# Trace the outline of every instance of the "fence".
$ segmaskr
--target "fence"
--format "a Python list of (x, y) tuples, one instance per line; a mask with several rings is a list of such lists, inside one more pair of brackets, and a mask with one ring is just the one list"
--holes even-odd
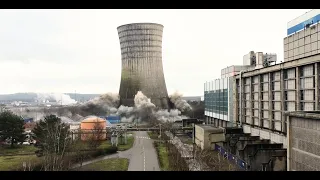
[(248, 169), (247, 168), (247, 163), (236, 156), (230, 153), (224, 149), (220, 146), (216, 144), (215, 145), (215, 151), (218, 151), (219, 153), (220, 154), (225, 158), (234, 163), (239, 167), (244, 170)]

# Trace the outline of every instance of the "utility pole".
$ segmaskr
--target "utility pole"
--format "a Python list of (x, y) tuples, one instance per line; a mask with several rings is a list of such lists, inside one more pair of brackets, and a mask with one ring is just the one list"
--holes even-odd
[(125, 126), (125, 144), (127, 144), (127, 126)]
[(161, 124), (159, 124), (160, 132), (160, 143), (162, 138), (161, 135)]

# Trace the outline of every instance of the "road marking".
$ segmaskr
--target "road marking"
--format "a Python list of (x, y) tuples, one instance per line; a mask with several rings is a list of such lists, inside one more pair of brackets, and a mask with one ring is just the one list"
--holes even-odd
[(137, 136), (138, 139), (150, 139), (150, 137), (147, 137)]
[(145, 154), (144, 147), (143, 145), (143, 150), (144, 162), (144, 172), (146, 168), (145, 167), (145, 163), (146, 165), (145, 160)]

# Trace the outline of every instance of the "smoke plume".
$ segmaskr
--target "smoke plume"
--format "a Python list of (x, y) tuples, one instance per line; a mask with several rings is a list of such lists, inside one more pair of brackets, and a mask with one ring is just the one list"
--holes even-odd
[(175, 94), (170, 95), (170, 99), (173, 104), (174, 104), (176, 108), (180, 110), (182, 112), (186, 112), (192, 110), (192, 107), (188, 104), (186, 100), (182, 99), (183, 95), (177, 92), (173, 93)]
[(62, 105), (67, 105), (76, 104), (77, 102), (68, 95), (59, 93), (38, 93), (36, 99), (38, 103), (43, 103), (54, 102), (58, 103)]
[(67, 122), (74, 121), (81, 121), (85, 117), (90, 115), (103, 116), (112, 115), (116, 115), (120, 116), (122, 122), (141, 122), (164, 121), (168, 121), (172, 122), (187, 117), (183, 116), (182, 113), (191, 110), (191, 106), (187, 102), (181, 98), (183, 96), (177, 92), (170, 96), (171, 101), (172, 101), (177, 109), (171, 109), (170, 111), (166, 109), (158, 109), (151, 101), (151, 100), (140, 91), (138, 91), (134, 98), (134, 107), (129, 107), (121, 105), (118, 109), (119, 103), (119, 98), (118, 94), (111, 93), (107, 93), (88, 101), (88, 102), (81, 104), (76, 104), (75, 105), (76, 101), (70, 98), (70, 96), (62, 94), (39, 94), (37, 99), (43, 102), (49, 101), (53, 99), (57, 102), (62, 102), (63, 105), (68, 105), (70, 106), (58, 107), (42, 108), (38, 107), (23, 113), (26, 116), (32, 116), (36, 113), (38, 117), (37, 119), (42, 118), (46, 115), (53, 114), (63, 118), (63, 121)]

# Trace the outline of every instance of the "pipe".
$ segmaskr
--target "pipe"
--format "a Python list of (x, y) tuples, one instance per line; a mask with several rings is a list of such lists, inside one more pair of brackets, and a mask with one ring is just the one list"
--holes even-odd
[(243, 104), (242, 99), (242, 76), (243, 70), (241, 70), (240, 73), (240, 82), (239, 80), (240, 86), (240, 91), (239, 106), (240, 106), (239, 111), (240, 111), (240, 115), (239, 122), (240, 120), (239, 124), (240, 122), (240, 127), (242, 127), (242, 102)]

